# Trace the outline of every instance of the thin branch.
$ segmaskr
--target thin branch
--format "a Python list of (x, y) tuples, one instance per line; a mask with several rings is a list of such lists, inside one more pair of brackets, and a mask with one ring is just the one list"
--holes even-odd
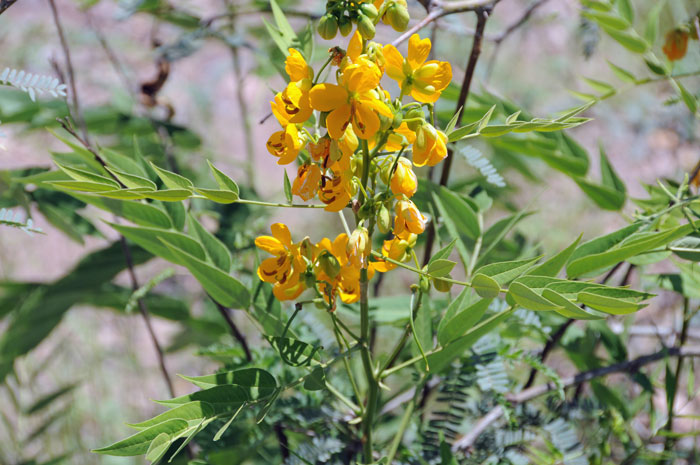
[(249, 347), (247, 341), (244, 336), (237, 327), (234, 322), (229, 313), (229, 309), (224, 306), (212, 298), (214, 297), (209, 296), (216, 305), (219, 311), (225, 320), (230, 329), (232, 334), (236, 340), (240, 343), (245, 353), (248, 362), (252, 362), (253, 358)]
[(549, 0), (538, 0), (525, 10), (519, 19), (515, 21), (502, 32), (498, 35), (492, 38), (493, 41), (499, 44), (502, 42), (515, 31), (527, 22), (535, 11)]
[(13, 5), (18, 0), (0, 0), (0, 14), (4, 13), (7, 9)]
[(74, 70), (69, 47), (67, 42), (54, 0), (48, 0), (52, 13), (53, 20), (57, 31), (63, 52), (72, 96), (72, 101), (75, 113), (75, 117), (80, 128), (84, 139), (88, 141), (88, 137), (87, 128), (82, 113), (78, 96)]
[[(624, 372), (632, 373), (644, 366), (669, 357), (700, 357), (700, 346), (694, 347), (671, 348), (662, 350), (652, 354), (641, 356), (635, 359), (579, 373), (573, 376), (562, 378), (559, 385), (565, 388), (615, 373)], [(481, 434), (504, 415), (502, 406), (497, 406), (484, 416), (478, 420), (469, 432), (453, 443), (452, 450), (469, 450)], [(516, 394), (506, 395), (506, 399), (513, 405), (524, 403), (558, 389), (558, 385), (552, 382), (548, 382), (522, 391)]]

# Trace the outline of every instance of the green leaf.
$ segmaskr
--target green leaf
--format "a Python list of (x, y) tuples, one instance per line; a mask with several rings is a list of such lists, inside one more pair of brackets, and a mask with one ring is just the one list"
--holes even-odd
[(441, 214), (443, 221), (452, 223), (457, 231), (458, 235), (465, 235), (475, 241), (481, 233), (481, 230), (476, 212), (462, 197), (455, 193), (444, 187), (440, 187), (438, 191), (433, 193), (433, 199)]
[(152, 181), (141, 176), (131, 174), (127, 173), (111, 168), (107, 168), (118, 180), (128, 188), (142, 188), (150, 190), (157, 190), (156, 184)]
[(103, 198), (95, 195), (77, 194), (70, 194), (74, 197), (86, 203), (114, 214), (138, 225), (157, 228), (168, 229), (173, 226), (169, 216), (164, 212), (158, 208), (150, 204), (114, 199)]
[(443, 277), (447, 276), (456, 264), (456, 262), (444, 259), (439, 259), (435, 260), (431, 260), (427, 267), (427, 273), (435, 277)]
[(468, 349), (479, 339), (490, 332), (501, 322), (512, 313), (513, 308), (500, 312), (488, 318), (472, 328), (463, 336), (453, 341), (441, 349), (427, 356), (428, 361), (432, 372), (439, 373), (451, 363), (455, 359), (460, 356)]
[(442, 346), (446, 346), (450, 342), (462, 336), (476, 324), (482, 318), (493, 299), (480, 299), (475, 303), (463, 309), (450, 318), (446, 323), (438, 328), (438, 341)]
[(205, 229), (203, 225), (190, 214), (187, 216), (190, 233), (194, 235), (199, 241), (206, 251), (209, 259), (213, 263), (220, 269), (225, 272), (229, 271), (231, 267), (231, 256), (229, 250), (220, 240), (207, 230)]
[(248, 399), (253, 400), (268, 397), (277, 387), (276, 379), (267, 371), (257, 368), (246, 368), (237, 370), (196, 377), (180, 376), (184, 379), (203, 389), (206, 389), (220, 385), (237, 385), (243, 388), (247, 391)]
[(672, 242), (669, 246), (669, 249), (680, 258), (695, 262), (700, 262), (700, 238), (693, 236), (688, 236)]
[(434, 262), (438, 260), (447, 259), (451, 253), (458, 239), (454, 239), (446, 246), (435, 253), (431, 258), (429, 262), (429, 265)]
[(613, 247), (629, 237), (642, 227), (643, 223), (632, 223), (624, 228), (588, 241), (580, 245), (574, 252), (571, 257), (572, 261), (589, 255), (603, 252)]
[(200, 283), (208, 294), (215, 300), (225, 307), (232, 308), (248, 308), (250, 301), (250, 295), (246, 287), (239, 281), (225, 272), (220, 270), (198, 258), (174, 246), (167, 242), (163, 241), (163, 243), (177, 259), (179, 263), (186, 267)]
[(497, 281), (490, 277), (480, 273), (477, 273), (472, 280), (472, 287), (478, 295), (486, 299), (491, 299), (495, 298), (499, 295), (500, 291), (500, 287)]
[(617, 8), (620, 14), (628, 23), (632, 24), (634, 21), (634, 11), (633, 6), (630, 0), (616, 0)]
[(695, 96), (691, 93), (683, 86), (681, 82), (675, 79), (672, 79), (672, 83), (678, 92), (681, 98), (684, 102), (688, 108), (691, 114), (695, 115), (698, 110), (698, 104)]
[(285, 337), (269, 337), (268, 339), (272, 347), (276, 349), (282, 358), (283, 362), (291, 366), (309, 366), (314, 359), (318, 359), (318, 353), (321, 348), (320, 346), (313, 346), (302, 341), (296, 339)]
[(622, 181), (616, 173), (611, 165), (602, 145), (599, 146), (600, 156), (601, 182), (603, 186), (610, 188), (623, 195), (626, 195), (626, 187)]
[(59, 388), (49, 394), (44, 396), (39, 399), (26, 409), (23, 409), (23, 413), (26, 415), (31, 415), (40, 411), (52, 404), (56, 400), (72, 392), (79, 384), (71, 384), (66, 386)]
[(316, 366), (310, 374), (306, 376), (304, 381), (303, 386), (306, 390), (312, 391), (316, 391), (321, 390), (325, 388), (325, 373), (322, 367)]
[(160, 433), (150, 444), (148, 450), (146, 451), (145, 458), (153, 463), (156, 462), (162, 458), (169, 448), (171, 444), (171, 439), (169, 434), (165, 433)]
[(518, 280), (517, 280), (508, 287), (508, 297), (523, 308), (535, 311), (550, 311), (555, 310), (558, 306), (540, 295), (543, 289), (540, 289), (540, 294)]
[(171, 220), (175, 229), (182, 231), (184, 230), (187, 214), (184, 204), (180, 202), (165, 202), (160, 205), (164, 208)]
[[(616, 291), (626, 291), (623, 289), (593, 289), (586, 291), (580, 292), (577, 297), (577, 301), (593, 309), (610, 314), (619, 315), (623, 315), (633, 313), (644, 307), (645, 305), (635, 302), (636, 297), (614, 297)], [(624, 292), (621, 292), (620, 295), (625, 296)]]
[(190, 237), (182, 233), (176, 231), (157, 228), (129, 226), (106, 222), (112, 227), (125, 237), (142, 247), (153, 254), (176, 264), (184, 265), (178, 257), (178, 256), (172, 253), (169, 248), (165, 246), (163, 240), (169, 244), (185, 251), (201, 260), (206, 260), (206, 253), (200, 244)]
[(587, 320), (600, 319), (605, 317), (602, 315), (597, 315), (581, 308), (559, 293), (548, 288), (545, 288), (542, 292), (542, 297), (552, 302), (557, 306), (554, 311), (568, 318)]
[(144, 422), (132, 424), (127, 424), (127, 426), (137, 429), (143, 430), (168, 420), (173, 419), (179, 419), (187, 421), (191, 426), (193, 421), (199, 422), (203, 419), (211, 417), (215, 414), (214, 409), (209, 403), (201, 401), (191, 401), (178, 406)]
[(621, 31), (614, 28), (603, 26), (606, 31), (613, 39), (632, 52), (640, 54), (644, 53), (649, 49), (649, 44), (642, 38), (637, 35), (633, 30), (625, 31)]
[(494, 279), (499, 286), (504, 286), (516, 278), (520, 276), (537, 261), (542, 257), (535, 257), (535, 258), (513, 261), (495, 263), (483, 266), (475, 271), (476, 274), (482, 274)]
[(213, 409), (215, 414), (234, 411), (249, 400), (246, 390), (242, 387), (237, 385), (221, 385), (214, 387), (171, 399), (155, 401), (159, 404), (167, 406), (176, 406), (198, 401), (210, 405)]
[(601, 208), (607, 210), (615, 211), (621, 209), (624, 205), (626, 197), (625, 195), (608, 187), (599, 185), (580, 178), (575, 178), (574, 180), (585, 194)]
[(293, 203), (293, 199), (292, 188), (290, 180), (285, 169), (284, 171), (283, 169), (284, 177), (284, 191), (286, 199), (289, 205)]
[(54, 160), (54, 163), (65, 173), (73, 179), (77, 181), (82, 181), (92, 183), (111, 185), (113, 189), (119, 189), (120, 185), (111, 178), (78, 168), (62, 164)]
[(232, 192), (238, 195), (239, 193), (239, 188), (235, 181), (213, 165), (210, 161), (207, 161), (211, 171), (220, 189)]
[(611, 95), (616, 92), (615, 87), (605, 82), (599, 80), (583, 77), (583, 80), (593, 89), (599, 92), (605, 96)]
[(669, 73), (669, 71), (664, 65), (654, 58), (649, 57), (645, 57), (644, 60), (646, 64), (650, 71), (651, 71), (655, 74), (662, 76), (667, 76)]
[(616, 65), (608, 60), (608, 65), (616, 76), (621, 80), (625, 82), (632, 83), (636, 83), (637, 79), (632, 73), (621, 67)]
[(60, 189), (72, 190), (86, 192), (95, 192), (112, 191), (116, 188), (111, 184), (82, 181), (54, 181), (45, 183)]
[(658, 0), (651, 9), (648, 14), (644, 34), (645, 39), (648, 43), (653, 45), (657, 40), (659, 25), (660, 14), (662, 10), (665, 5), (665, 0)]
[(556, 277), (574, 252), (578, 244), (582, 237), (582, 233), (575, 241), (566, 248), (543, 263), (526, 271), (525, 275)]
[(237, 193), (227, 190), (220, 190), (200, 188), (196, 188), (196, 192), (202, 195), (208, 199), (217, 203), (226, 204), (234, 203), (239, 200), (239, 196)]
[(191, 193), (194, 189), (193, 183), (188, 179), (178, 174), (160, 168), (151, 162), (150, 164), (164, 184), (168, 189), (177, 190), (185, 190)]
[(630, 23), (625, 18), (609, 13), (597, 11), (587, 11), (583, 10), (582, 15), (589, 19), (599, 24), (603, 27), (607, 29), (623, 31), (630, 27)]
[(118, 456), (131, 456), (142, 455), (147, 452), (152, 441), (162, 434), (166, 434), (173, 439), (177, 438), (187, 430), (189, 426), (186, 421), (178, 419), (171, 419), (139, 432), (123, 440), (103, 448), (93, 450), (92, 452), (109, 455)]
[(165, 189), (167, 190), (151, 191), (147, 191), (143, 193), (144, 197), (152, 199), (157, 200), (168, 202), (178, 202), (187, 199), (192, 196), (192, 191), (184, 189)]

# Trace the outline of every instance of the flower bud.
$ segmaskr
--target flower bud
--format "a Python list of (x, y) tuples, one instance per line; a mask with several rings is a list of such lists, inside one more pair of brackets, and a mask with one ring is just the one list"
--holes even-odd
[(319, 267), (326, 275), (332, 279), (336, 278), (340, 272), (341, 266), (339, 262), (336, 257), (329, 252), (324, 250), (319, 256), (317, 260), (317, 263)]
[(347, 243), (346, 250), (349, 259), (355, 266), (364, 267), (365, 262), (371, 251), (371, 243), (369, 237), (368, 230), (362, 226), (354, 230), (350, 236)]
[(399, 111), (397, 111), (394, 116), (392, 123), (392, 127), (393, 129), (397, 129), (401, 124), (403, 120), (403, 114)]
[(369, 3), (364, 3), (360, 5), (360, 12), (364, 15), (368, 17), (372, 20), (376, 19), (378, 15), (378, 11), (377, 9), (373, 4)]
[(319, 34), (323, 39), (328, 40), (332, 39), (336, 36), (338, 29), (338, 23), (335, 17), (331, 14), (325, 14), (320, 20), (318, 26), (318, 30)]
[(339, 18), (338, 27), (339, 25), (339, 30), (342, 36), (345, 37), (349, 35), (351, 33), (352, 29), (352, 25), (351, 21), (349, 17), (344, 15)]
[(375, 27), (373, 21), (368, 17), (363, 14), (359, 14), (357, 20), (357, 28), (360, 34), (363, 38), (367, 40), (371, 40), (375, 35)]
[(386, 131), (392, 127), (393, 123), (393, 118), (391, 119), (383, 115), (379, 114), (378, 116), (380, 121), (380, 131)]
[(391, 229), (392, 225), (391, 214), (389, 210), (385, 204), (382, 204), (378, 211), (377, 220), (377, 226), (380, 232), (384, 234), (388, 233)]
[(399, 159), (391, 179), (390, 184), (391, 191), (397, 196), (404, 195), (409, 198), (413, 196), (417, 190), (418, 185), (417, 178), (412, 169), (412, 164), (410, 160), (403, 157)]
[(421, 276), (419, 284), (420, 288), (421, 291), (425, 294), (429, 293), (430, 287), (430, 280), (425, 276)]
[(300, 255), (304, 256), (310, 263), (313, 257), (313, 246), (308, 236), (301, 241), (299, 248)]
[[(406, 113), (405, 119), (416, 119), (425, 120), (425, 114), (422, 108), (413, 108)], [(419, 128), (422, 124), (422, 121), (408, 121), (407, 124), (410, 130), (417, 132)]]
[(400, 32), (405, 31), (408, 25), (410, 18), (409, 12), (405, 6), (398, 3), (395, 3), (388, 8), (385, 15), (386, 21), (395, 31)]

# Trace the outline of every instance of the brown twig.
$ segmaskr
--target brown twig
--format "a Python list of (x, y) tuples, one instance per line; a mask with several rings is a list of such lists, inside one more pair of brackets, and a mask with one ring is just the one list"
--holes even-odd
[[(582, 372), (570, 377), (562, 378), (559, 385), (565, 388), (615, 373), (624, 372), (632, 373), (644, 366), (669, 357), (700, 357), (700, 346), (696, 347), (686, 347), (665, 349), (652, 354), (641, 356), (637, 358), (604, 367)], [(479, 419), (468, 433), (453, 443), (452, 450), (467, 450), (471, 448), (478, 437), (489, 427), (503, 416), (504, 412), (502, 406), (497, 406), (484, 416)], [(516, 394), (506, 395), (506, 399), (513, 405), (524, 403), (558, 389), (558, 385), (552, 382), (548, 382), (522, 391)]]
[(0, 0), (0, 14), (4, 13), (7, 9), (13, 5), (18, 0)]
[(79, 126), (80, 126), (82, 135), (85, 140), (89, 141), (86, 123), (83, 118), (79, 100), (75, 78), (75, 74), (72, 62), (70, 51), (63, 29), (54, 0), (48, 0), (52, 13), (53, 20), (56, 28), (64, 55), (65, 63), (67, 71), (75, 117)]
[(248, 362), (252, 362), (253, 358), (249, 347), (247, 341), (244, 336), (235, 324), (229, 313), (229, 309), (216, 301), (213, 297), (209, 296), (216, 306), (229, 327), (233, 336), (241, 345), (245, 353)]
[[(459, 113), (457, 119), (456, 127), (460, 125), (464, 111), (462, 111), (469, 95), (471, 84), (478, 59), (481, 53), (481, 49), (486, 22), (491, 11), (490, 7), (488, 8), (480, 8), (475, 11), (477, 18), (477, 25), (471, 50), (455, 111)], [(426, 241), (423, 260), (423, 266), (429, 262), (436, 234), (436, 228), (434, 217), (427, 227)], [(448, 180), (454, 153), (452, 149), (448, 148), (448, 157), (444, 160), (440, 181), (440, 185), (445, 186)], [(491, 8), (496, 3), (491, 2)]]

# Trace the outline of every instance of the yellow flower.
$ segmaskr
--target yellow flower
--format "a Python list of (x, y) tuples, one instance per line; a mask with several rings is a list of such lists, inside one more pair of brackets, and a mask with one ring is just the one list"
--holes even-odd
[(337, 212), (346, 207), (352, 196), (349, 181), (346, 177), (339, 172), (335, 172), (333, 178), (326, 179), (319, 191), (319, 199), (326, 204), (325, 211)]
[(396, 205), (395, 210), (396, 216), (394, 226), (394, 235), (403, 239), (407, 239), (412, 234), (420, 235), (425, 230), (426, 222), (427, 220), (417, 208), (413, 202), (409, 200), (399, 200)]
[(447, 155), (447, 136), (441, 131), (435, 129), (431, 124), (424, 124), (418, 130), (416, 134), (416, 139), (413, 145), (413, 161), (416, 166), (434, 166), (444, 159)]
[(262, 281), (274, 284), (273, 293), (280, 300), (292, 300), (299, 296), (305, 288), (304, 282), (300, 278), (305, 266), (304, 260), (300, 254), (297, 246), (292, 243), (291, 235), (287, 226), (281, 223), (276, 223), (271, 226), (272, 236), (261, 236), (255, 239), (255, 246), (275, 256), (262, 261), (256, 272)]
[[(409, 234), (405, 240), (395, 236), (393, 239), (384, 241), (382, 251), (382, 255), (395, 261), (404, 262), (410, 259), (410, 251), (415, 245), (418, 237), (414, 234)], [(373, 263), (375, 270), (379, 272), (387, 272), (399, 266), (386, 260), (379, 260)]]
[(266, 146), (269, 153), (279, 158), (276, 164), (283, 165), (292, 163), (296, 158), (304, 143), (299, 136), (296, 125), (292, 124), (288, 124), (285, 129), (272, 134), (268, 140)]
[(409, 94), (417, 101), (427, 103), (435, 102), (439, 98), (440, 94), (449, 84), (452, 78), (450, 63), (433, 60), (426, 62), (432, 44), (428, 38), (421, 40), (417, 34), (413, 34), (409, 40), (407, 57), (404, 58), (394, 45), (389, 44), (384, 47), (383, 52), (386, 63), (386, 71), (387, 75), (398, 82), (404, 94)]
[(359, 145), (358, 139), (353, 130), (352, 125), (348, 125), (342, 137), (339, 139), (331, 141), (330, 150), (330, 168), (335, 171), (346, 171), (350, 169), (350, 159), (355, 152)]
[(307, 64), (300, 52), (290, 47), (288, 56), (285, 62), (285, 69), (290, 78), (290, 82), (284, 90), (276, 95), (273, 101), (270, 102), (272, 111), (280, 124), (284, 127), (291, 123), (301, 123), (309, 119), (313, 110), (310, 105), (309, 98), (309, 91), (312, 85), (313, 71)]
[(392, 152), (399, 151), (402, 147), (410, 145), (414, 143), (416, 136), (415, 132), (411, 131), (406, 122), (402, 122), (400, 126), (392, 131), (389, 135), (384, 150)]
[[(331, 278), (325, 270), (325, 268), (319, 259), (315, 268), (316, 277), (319, 282), (319, 288), (323, 292), (325, 300), (329, 303), (333, 303), (336, 294), (340, 296), (341, 300), (345, 303), (353, 303), (358, 301), (360, 297), (360, 268), (354, 265), (348, 257), (348, 249), (349, 237), (345, 234), (339, 234), (332, 243), (328, 238), (324, 238), (318, 245), (318, 249), (322, 251), (324, 250), (331, 254), (337, 261), (340, 269), (336, 276)], [(369, 280), (373, 277), (375, 271), (374, 267), (375, 263), (371, 262), (368, 267), (367, 272)]]
[(326, 124), (330, 137), (334, 139), (341, 139), (348, 125), (352, 124), (355, 134), (362, 139), (369, 139), (375, 135), (379, 129), (380, 125), (378, 114), (393, 118), (393, 114), (385, 103), (379, 99), (379, 94), (375, 91), (381, 78), (381, 71), (377, 65), (368, 60), (357, 59), (358, 63), (346, 65), (339, 79), (339, 85), (324, 83), (314, 86), (310, 92), (310, 101), (313, 108), (320, 111), (329, 113), (326, 119)]
[(310, 155), (313, 160), (319, 162), (323, 161), (325, 164), (325, 158), (330, 154), (331, 139), (328, 137), (322, 137), (316, 142), (309, 142), (308, 146), (308, 150)]
[(412, 170), (412, 164), (408, 159), (401, 157), (398, 161), (396, 168), (390, 180), (390, 187), (392, 192), (396, 195), (400, 195), (402, 194), (409, 198), (417, 191), (418, 183), (416, 175)]
[(320, 168), (314, 164), (304, 164), (298, 168), (297, 176), (292, 186), (292, 194), (296, 195), (307, 201), (313, 198), (318, 190), (322, 175)]

